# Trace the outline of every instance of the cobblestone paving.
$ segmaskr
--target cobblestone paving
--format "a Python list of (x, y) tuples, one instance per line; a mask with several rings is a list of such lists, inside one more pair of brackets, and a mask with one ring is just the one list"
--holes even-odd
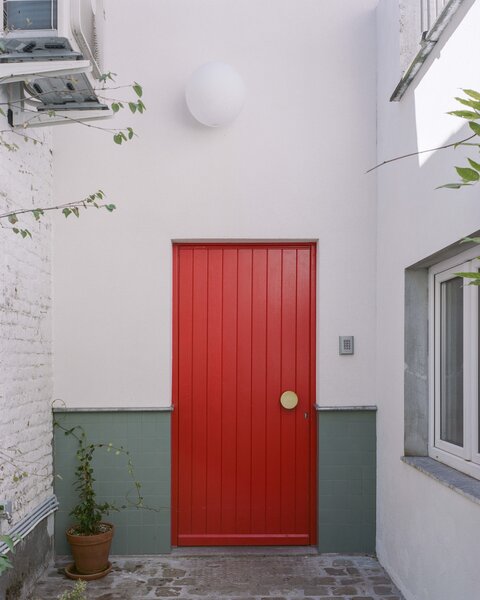
[[(141, 600), (165, 598), (176, 598), (190, 600), (224, 599), (237, 600), (404, 600), (386, 573), (374, 558), (362, 556), (318, 555), (307, 554), (279, 555), (236, 553), (229, 555), (196, 555), (165, 555), (154, 557), (119, 557), (112, 560), (114, 567), (112, 572), (102, 580), (88, 582), (88, 600)], [(63, 591), (72, 587), (74, 583), (65, 579), (61, 567), (52, 567), (37, 585), (31, 600), (54, 600)]]

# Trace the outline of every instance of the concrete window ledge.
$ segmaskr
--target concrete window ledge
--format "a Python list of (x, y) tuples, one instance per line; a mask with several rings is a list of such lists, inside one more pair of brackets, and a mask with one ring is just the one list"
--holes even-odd
[(480, 481), (439, 462), (429, 457), (413, 457), (405, 456), (400, 459), (406, 464), (409, 465), (472, 501), (480, 505)]

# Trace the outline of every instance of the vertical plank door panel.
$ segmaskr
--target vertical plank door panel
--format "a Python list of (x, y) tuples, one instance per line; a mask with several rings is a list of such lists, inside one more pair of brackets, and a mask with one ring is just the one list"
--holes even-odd
[(252, 484), (252, 504), (251, 509), (252, 531), (266, 532), (266, 434), (267, 414), (266, 391), (267, 306), (267, 248), (260, 248), (253, 252), (252, 297)]
[[(173, 514), (172, 541), (174, 545), (260, 545), (309, 544), (315, 542), (315, 460), (316, 448), (314, 411), (315, 362), (315, 245), (306, 243), (292, 244), (180, 244), (174, 246), (173, 405)], [(280, 406), (280, 395), (287, 390), (295, 391), (299, 398), (299, 405), (291, 411)]]
[(222, 320), (217, 317), (222, 314), (223, 306), (222, 274), (223, 262), (223, 250), (219, 248), (213, 248), (209, 251), (208, 264), (208, 283), (207, 332), (208, 345), (207, 352), (207, 391), (208, 411), (207, 434), (207, 477), (206, 486), (207, 516), (206, 533), (211, 534), (221, 530), (222, 468), (221, 460), (222, 446), (222, 431), (221, 427), (222, 415)]
[(267, 361), (266, 370), (267, 388), (266, 392), (267, 410), (266, 433), (266, 454), (267, 458), (266, 471), (266, 496), (267, 512), (266, 533), (277, 535), (282, 532), (281, 519), (281, 469), (282, 445), (281, 432), (282, 412), (279, 406), (279, 400), (282, 392), (281, 381), (281, 374), (282, 354), (281, 339), (282, 279), (282, 251), (278, 248), (269, 248), (268, 253), (267, 276)]

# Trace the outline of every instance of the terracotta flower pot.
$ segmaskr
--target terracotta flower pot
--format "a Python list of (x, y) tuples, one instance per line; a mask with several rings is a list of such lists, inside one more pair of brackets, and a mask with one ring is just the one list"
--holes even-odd
[(105, 531), (94, 535), (78, 535), (73, 533), (74, 527), (70, 528), (66, 531), (67, 539), (70, 545), (77, 573), (85, 575), (90, 575), (104, 571), (109, 567), (108, 559), (112, 540), (114, 532), (114, 526), (110, 523), (100, 523), (104, 527)]

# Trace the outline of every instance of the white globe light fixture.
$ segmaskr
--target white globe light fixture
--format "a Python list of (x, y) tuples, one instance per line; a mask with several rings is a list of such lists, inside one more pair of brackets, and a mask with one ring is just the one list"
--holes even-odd
[(238, 116), (244, 105), (246, 92), (244, 83), (241, 77), (230, 65), (220, 62), (210, 62), (201, 66), (191, 75), (186, 87), (186, 102), (189, 109), (194, 118), (204, 125), (211, 127), (219, 127), (230, 123)]

